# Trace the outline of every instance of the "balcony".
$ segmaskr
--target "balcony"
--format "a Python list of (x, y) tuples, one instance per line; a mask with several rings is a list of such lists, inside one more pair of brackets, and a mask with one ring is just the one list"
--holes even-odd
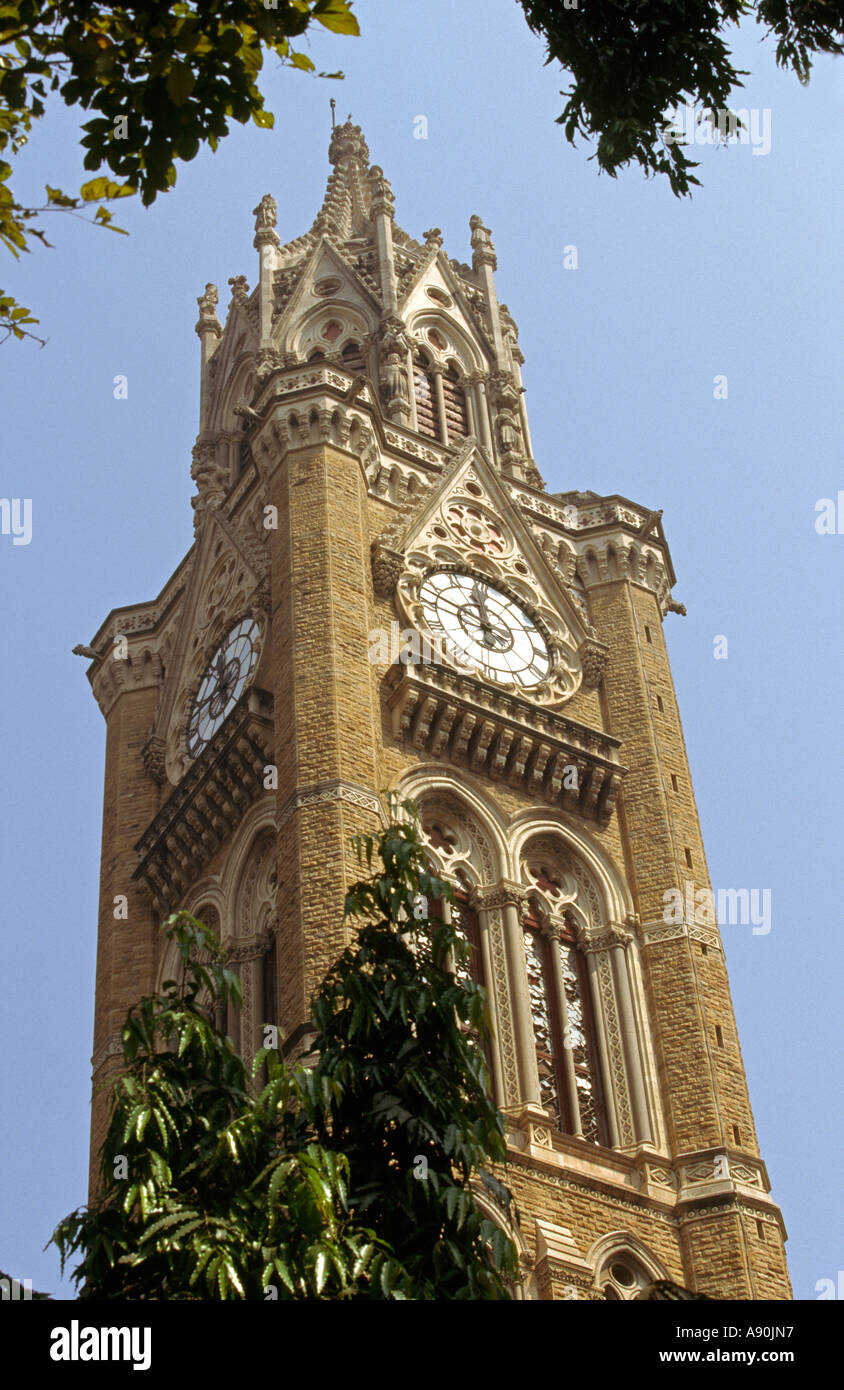
[(495, 692), (475, 678), (458, 674), (441, 665), (418, 666), (395, 664), (385, 676), (386, 701), (394, 737), (407, 746), (462, 767), (605, 825), (610, 819), (625, 768), (619, 762), (620, 741), (534, 704), (515, 694)]
[(172, 910), (199, 877), (214, 854), (227, 841), (249, 806), (263, 794), (263, 768), (273, 761), (272, 696), (252, 686), (243, 696), (166, 801), (136, 846), (140, 860), (133, 877), (147, 884), (157, 910), (163, 913)]

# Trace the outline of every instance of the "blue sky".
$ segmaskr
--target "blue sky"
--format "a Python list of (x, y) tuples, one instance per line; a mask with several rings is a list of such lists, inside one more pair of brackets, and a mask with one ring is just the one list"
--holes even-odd
[[(324, 194), (332, 93), (342, 117), (351, 110), (393, 186), (399, 223), (415, 236), (438, 224), (450, 256), (469, 260), (468, 216), (478, 211), (494, 232), (498, 292), (518, 321), (535, 457), (550, 489), (618, 493), (661, 509), (688, 617), (668, 615), (666, 630), (713, 884), (772, 890), (772, 931), (724, 927), (728, 967), (760, 1143), (789, 1232), (789, 1258), (797, 1297), (806, 1299), (841, 1267), (840, 1178), (841, 630), (842, 535), (817, 535), (814, 504), (842, 488), (842, 186), (838, 137), (844, 115), (844, 65), (822, 61), (808, 89), (779, 71), (752, 26), (739, 39), (740, 65), (754, 72), (735, 104), (771, 110), (771, 153), (701, 148), (703, 189), (684, 202), (636, 172), (601, 178), (585, 147), (571, 151), (555, 123), (566, 78), (548, 67), (514, 0), (427, 0), (425, 5), (358, 0), (361, 40), (315, 35), (311, 52), (319, 68), (346, 70), (343, 84), (270, 68), (265, 82), (276, 130), (237, 127), (219, 150), (180, 168), (177, 187), (148, 210), (128, 201), (117, 210), (126, 238), (53, 214), (48, 249), (4, 266), (2, 283), (38, 313), (48, 344), (2, 347), (0, 497), (32, 497), (33, 533), (29, 546), (0, 535), (0, 575), (5, 637), (2, 736), (5, 1002), (0, 1021), (4, 1142), (0, 1156), (0, 1266), (53, 1292), (67, 1291), (53, 1252), (40, 1252), (58, 1218), (85, 1199), (104, 725), (72, 645), (89, 640), (109, 608), (153, 597), (192, 542), (190, 454), (198, 423), (197, 295), (213, 280), (226, 306), (229, 275), (256, 277), (252, 210), (264, 192), (275, 194), (283, 240), (309, 227)], [(56, 106), (31, 141), (15, 184), (21, 200), (39, 202), (45, 180), (71, 191), (82, 179), (77, 113)], [(128, 376), (128, 400), (113, 399), (114, 375)], [(715, 636), (728, 637), (728, 659), (713, 659)], [(564, 247), (578, 247), (578, 269), (564, 269)], [(713, 379), (727, 375), (728, 399), (715, 400)], [(414, 139), (416, 116), (428, 117), (428, 139)]]

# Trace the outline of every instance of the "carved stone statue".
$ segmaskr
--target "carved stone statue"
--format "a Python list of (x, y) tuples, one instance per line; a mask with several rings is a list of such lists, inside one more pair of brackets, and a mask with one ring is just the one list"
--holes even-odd
[(196, 332), (203, 341), (206, 334), (212, 334), (219, 338), (223, 330), (216, 311), (219, 296), (217, 286), (212, 283), (207, 283), (204, 294), (198, 297), (199, 317), (195, 327)]
[(204, 295), (198, 296), (197, 301), (199, 308), (201, 317), (216, 317), (216, 308), (219, 296), (217, 286), (212, 283), (206, 284)]
[(518, 451), (521, 445), (521, 438), (514, 414), (509, 410), (505, 409), (499, 413), (496, 421), (497, 425), (499, 442), (502, 453), (507, 454)]
[(258, 205), (252, 212), (256, 219), (255, 231), (268, 228), (275, 228), (277, 221), (277, 202), (271, 194), (265, 194)]
[(402, 359), (399, 351), (390, 351), (387, 356), (382, 372), (381, 381), (385, 403), (389, 405), (397, 401), (407, 402), (409, 398), (406, 372), (402, 364)]
[(243, 274), (229, 278), (228, 282), (232, 289), (232, 299), (242, 302), (244, 302), (248, 299), (249, 288), (247, 279)]

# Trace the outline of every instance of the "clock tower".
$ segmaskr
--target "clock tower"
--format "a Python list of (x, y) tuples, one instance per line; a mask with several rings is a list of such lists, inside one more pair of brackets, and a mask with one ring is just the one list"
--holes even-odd
[(120, 1027), (128, 1007), (172, 972), (160, 920), (184, 906), (219, 932), (243, 981), (243, 1011), (222, 1021), (245, 1055), (259, 1047), (263, 1023), (278, 1022), (291, 1052), (305, 1046), (309, 998), (346, 943), (344, 890), (360, 873), (349, 839), (380, 824), (386, 787), (417, 803), (432, 865), (455, 885), (454, 912), (492, 1014), (491, 1085), (508, 1122), (510, 1214), (479, 1198), (517, 1244), (523, 1298), (628, 1300), (657, 1277), (724, 1299), (790, 1298), (782, 1224), (758, 1150), (717, 924), (664, 904), (710, 884), (663, 631), (675, 578), (659, 512), (626, 498), (573, 490), (549, 494), (532, 455), (516, 323), (496, 295), (494, 243), (480, 216), (470, 218), (471, 263), (450, 259), (435, 227), (416, 240), (396, 224), (391, 187), (353, 123), (333, 130), (326, 198), (309, 232), (282, 243), (272, 195), (254, 209), (257, 284), (235, 275), (223, 323), (214, 284), (198, 298), (202, 388), (193, 461), (195, 542), (155, 600), (112, 611), (95, 636), (89, 678), (108, 724), (93, 1066), (92, 1155), (107, 1124), (105, 1086), (120, 1060)]

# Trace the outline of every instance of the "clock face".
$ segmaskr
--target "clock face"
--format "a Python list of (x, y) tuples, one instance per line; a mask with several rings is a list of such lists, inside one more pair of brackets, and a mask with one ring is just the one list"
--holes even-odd
[(448, 641), (459, 663), (477, 670), (490, 681), (524, 687), (536, 686), (548, 677), (552, 662), (547, 644), (536, 624), (517, 603), (480, 577), (449, 571), (438, 571), (427, 576), (419, 589), (425, 621), (434, 636)]
[(252, 618), (244, 618), (233, 628), (214, 654), (207, 668), (192, 705), (187, 728), (187, 746), (190, 757), (197, 757), (222, 724), (237, 702), (256, 663), (259, 634), (258, 624)]

